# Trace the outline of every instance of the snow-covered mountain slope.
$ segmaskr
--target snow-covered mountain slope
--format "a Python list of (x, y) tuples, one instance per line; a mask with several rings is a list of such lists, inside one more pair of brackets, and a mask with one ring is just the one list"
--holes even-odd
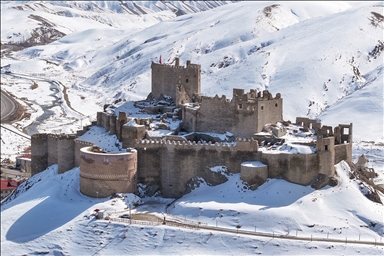
[[(57, 165), (50, 166), (47, 170), (32, 177), (18, 189), (17, 197), (1, 206), (1, 255), (45, 254), (52, 255), (161, 255), (198, 255), (252, 255), (256, 254), (271, 255), (283, 254), (287, 255), (310, 254), (333, 255), (378, 255), (383, 253), (383, 246), (350, 244), (352, 240), (379, 242), (383, 235), (383, 206), (370, 201), (361, 194), (358, 182), (348, 179), (349, 166), (342, 161), (336, 168), (340, 185), (336, 187), (326, 187), (317, 191), (308, 187), (297, 185), (281, 180), (270, 180), (255, 191), (244, 189), (238, 174), (229, 176), (229, 181), (219, 186), (211, 187), (204, 184), (173, 203), (168, 209), (169, 213), (192, 221), (205, 223), (209, 226), (235, 229), (239, 225), (243, 231), (255, 231), (278, 235), (287, 235), (312, 238), (347, 239), (348, 243), (284, 240), (276, 238), (257, 237), (206, 230), (183, 229), (179, 227), (134, 225), (94, 219), (91, 215), (94, 209), (106, 210), (116, 216), (125, 208), (141, 200), (131, 194), (126, 194), (124, 199), (90, 198), (79, 193), (79, 169), (75, 168), (63, 174), (57, 174)], [(148, 213), (156, 215), (162, 219), (165, 207), (172, 201), (157, 197), (144, 199), (145, 204), (137, 207), (131, 213)]]
[[(14, 58), (23, 59), (23, 64), (14, 63), (15, 68), (17, 65), (32, 66), (36, 61), (45, 60), (58, 66), (49, 68), (57, 72), (53, 75), (58, 78), (62, 74), (72, 79), (61, 79), (62, 83), (69, 88), (67, 92), (73, 105), (81, 106), (90, 104), (96, 107), (119, 98), (135, 100), (144, 98), (150, 91), (150, 63), (162, 56), (163, 61), (170, 63), (176, 56), (180, 57), (182, 63), (189, 59), (202, 66), (202, 94), (210, 96), (217, 94), (232, 97), (232, 88), (255, 88), (260, 90), (267, 89), (274, 93), (280, 92), (284, 100), (284, 119), (294, 121), (295, 116), (307, 116), (313, 118), (320, 118), (324, 124), (332, 125), (354, 122), (355, 140), (383, 140), (383, 92), (382, 88), (383, 12), (383, 3), (314, 2), (239, 2), (203, 12), (185, 15), (164, 21), (136, 32), (132, 30), (108, 28), (95, 28), (74, 33), (48, 45), (28, 48), (14, 55)], [(78, 101), (79, 94), (85, 95), (88, 100)], [(49, 73), (42, 65), (42, 72)]]
[[(2, 44), (13, 44), (17, 43), (24, 47), (28, 47), (34, 45), (42, 45), (55, 41), (65, 35), (89, 29), (100, 29), (115, 28), (136, 31), (152, 25), (161, 21), (168, 20), (180, 15), (208, 10), (226, 4), (233, 2), (231, 1), (185, 1), (181, 2), (177, 1), (2, 1), (1, 6), (2, 19), (1, 20), (1, 40)], [(18, 24), (24, 24), (19, 27)]]

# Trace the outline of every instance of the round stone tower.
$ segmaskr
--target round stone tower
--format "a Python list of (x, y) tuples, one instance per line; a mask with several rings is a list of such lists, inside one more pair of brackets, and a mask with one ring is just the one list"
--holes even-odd
[(127, 152), (122, 153), (104, 152), (97, 146), (85, 147), (80, 150), (80, 191), (85, 195), (92, 197), (107, 197), (115, 193), (135, 193), (137, 189), (137, 151), (134, 149), (127, 149)]

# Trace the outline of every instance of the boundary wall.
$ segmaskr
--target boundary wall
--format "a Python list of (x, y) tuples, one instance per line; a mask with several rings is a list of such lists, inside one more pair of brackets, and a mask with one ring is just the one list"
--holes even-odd
[(231, 173), (239, 173), (240, 169), (241, 163), (245, 161), (251, 161), (258, 157), (258, 142), (252, 139), (248, 140), (239, 139), (234, 143), (209, 143), (177, 141), (149, 140), (138, 141), (135, 146), (138, 152), (138, 178), (139, 182), (149, 185), (158, 185), (164, 197), (171, 197), (178, 198), (185, 194), (188, 182), (193, 178), (200, 177), (204, 177), (208, 174), (204, 171), (209, 167), (226, 165)]
[[(188, 183), (194, 178), (202, 177), (208, 180), (207, 168), (220, 165), (227, 166), (230, 172), (239, 173), (241, 169), (241, 163), (247, 161), (260, 161), (268, 166), (268, 178), (275, 178), (281, 177), (290, 182), (303, 185), (309, 185), (321, 174), (323, 178), (320, 187), (325, 185), (328, 179), (323, 177), (331, 177), (335, 174), (334, 165), (343, 160), (351, 160), (352, 147), (351, 140), (352, 124), (335, 126), (335, 133), (331, 127), (325, 126), (321, 127), (321, 123), (316, 120), (305, 118), (297, 118), (297, 122), (302, 124), (305, 129), (314, 129), (317, 133), (316, 154), (294, 154), (258, 151), (258, 141), (251, 139), (237, 139), (236, 143), (219, 142), (213, 143), (178, 140), (139, 140), (143, 137), (144, 131), (138, 137), (138, 127), (132, 127), (132, 136), (127, 137), (123, 124), (130, 119), (125, 113), (120, 113), (117, 121), (122, 123), (122, 133), (119, 141), (129, 142), (129, 146), (137, 148), (138, 156), (138, 181), (145, 184), (159, 186), (164, 197), (181, 197), (187, 190)], [(232, 103), (224, 97), (214, 96), (213, 101), (218, 101), (228, 105)], [(345, 144), (337, 144), (335, 137), (343, 139)], [(265, 99), (272, 98), (271, 94), (265, 93)], [(252, 98), (249, 94), (243, 94), (243, 98)], [(191, 107), (187, 111), (197, 111)], [(342, 131), (347, 127), (348, 132)], [(279, 100), (279, 94), (275, 97)]]
[(77, 135), (71, 134), (63, 134), (59, 135), (51, 134), (35, 134), (31, 136), (31, 175), (33, 175), (42, 171), (43, 171), (53, 164), (58, 164), (58, 173), (63, 173), (79, 165), (80, 153), (80, 148), (87, 146), (93, 146), (93, 143), (77, 140)]

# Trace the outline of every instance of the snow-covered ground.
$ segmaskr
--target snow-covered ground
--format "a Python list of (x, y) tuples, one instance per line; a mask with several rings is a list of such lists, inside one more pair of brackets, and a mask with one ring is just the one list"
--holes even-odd
[(383, 206), (372, 202), (363, 196), (356, 181), (349, 179), (348, 173), (349, 167), (343, 162), (336, 166), (339, 182), (337, 187), (326, 187), (320, 190), (294, 184), (278, 179), (270, 180), (254, 191), (246, 189), (242, 183), (239, 174), (231, 175), (226, 183), (212, 187), (204, 184), (171, 204), (167, 212), (173, 215), (164, 215), (170, 219), (176, 217), (206, 224), (213, 227), (222, 227), (234, 229), (240, 224), (242, 230), (255, 231), (279, 235), (290, 235), (302, 237), (325, 238), (370, 241), (374, 245), (361, 245), (346, 243), (285, 240), (205, 230), (194, 230), (177, 227), (132, 225), (110, 221), (97, 220), (91, 215), (95, 209), (105, 210), (109, 212), (122, 211), (135, 203), (145, 203), (132, 210), (132, 213), (149, 213), (163, 218), (166, 206), (171, 201), (160, 198), (147, 198), (142, 200), (130, 194), (126, 194), (124, 199), (90, 198), (81, 194), (79, 190), (79, 169), (75, 168), (63, 174), (57, 174), (57, 165), (51, 166), (47, 170), (32, 177), (22, 186), (16, 198), (8, 203), (3, 203), (1, 207), (1, 255), (43, 254), (56, 255), (118, 255), (127, 254), (148, 255), (152, 254), (205, 255), (262, 254), (266, 255), (285, 254), (358, 255), (376, 255), (383, 254), (384, 246), (374, 246), (375, 241), (384, 241)]

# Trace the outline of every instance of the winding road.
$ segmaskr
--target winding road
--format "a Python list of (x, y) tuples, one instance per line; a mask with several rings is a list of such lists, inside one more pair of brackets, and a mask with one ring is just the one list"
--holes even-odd
[(1, 121), (4, 122), (2, 121), (8, 117), (8, 116), (12, 115), (17, 108), (17, 106), (15, 103), (5, 92), (1, 91)]

